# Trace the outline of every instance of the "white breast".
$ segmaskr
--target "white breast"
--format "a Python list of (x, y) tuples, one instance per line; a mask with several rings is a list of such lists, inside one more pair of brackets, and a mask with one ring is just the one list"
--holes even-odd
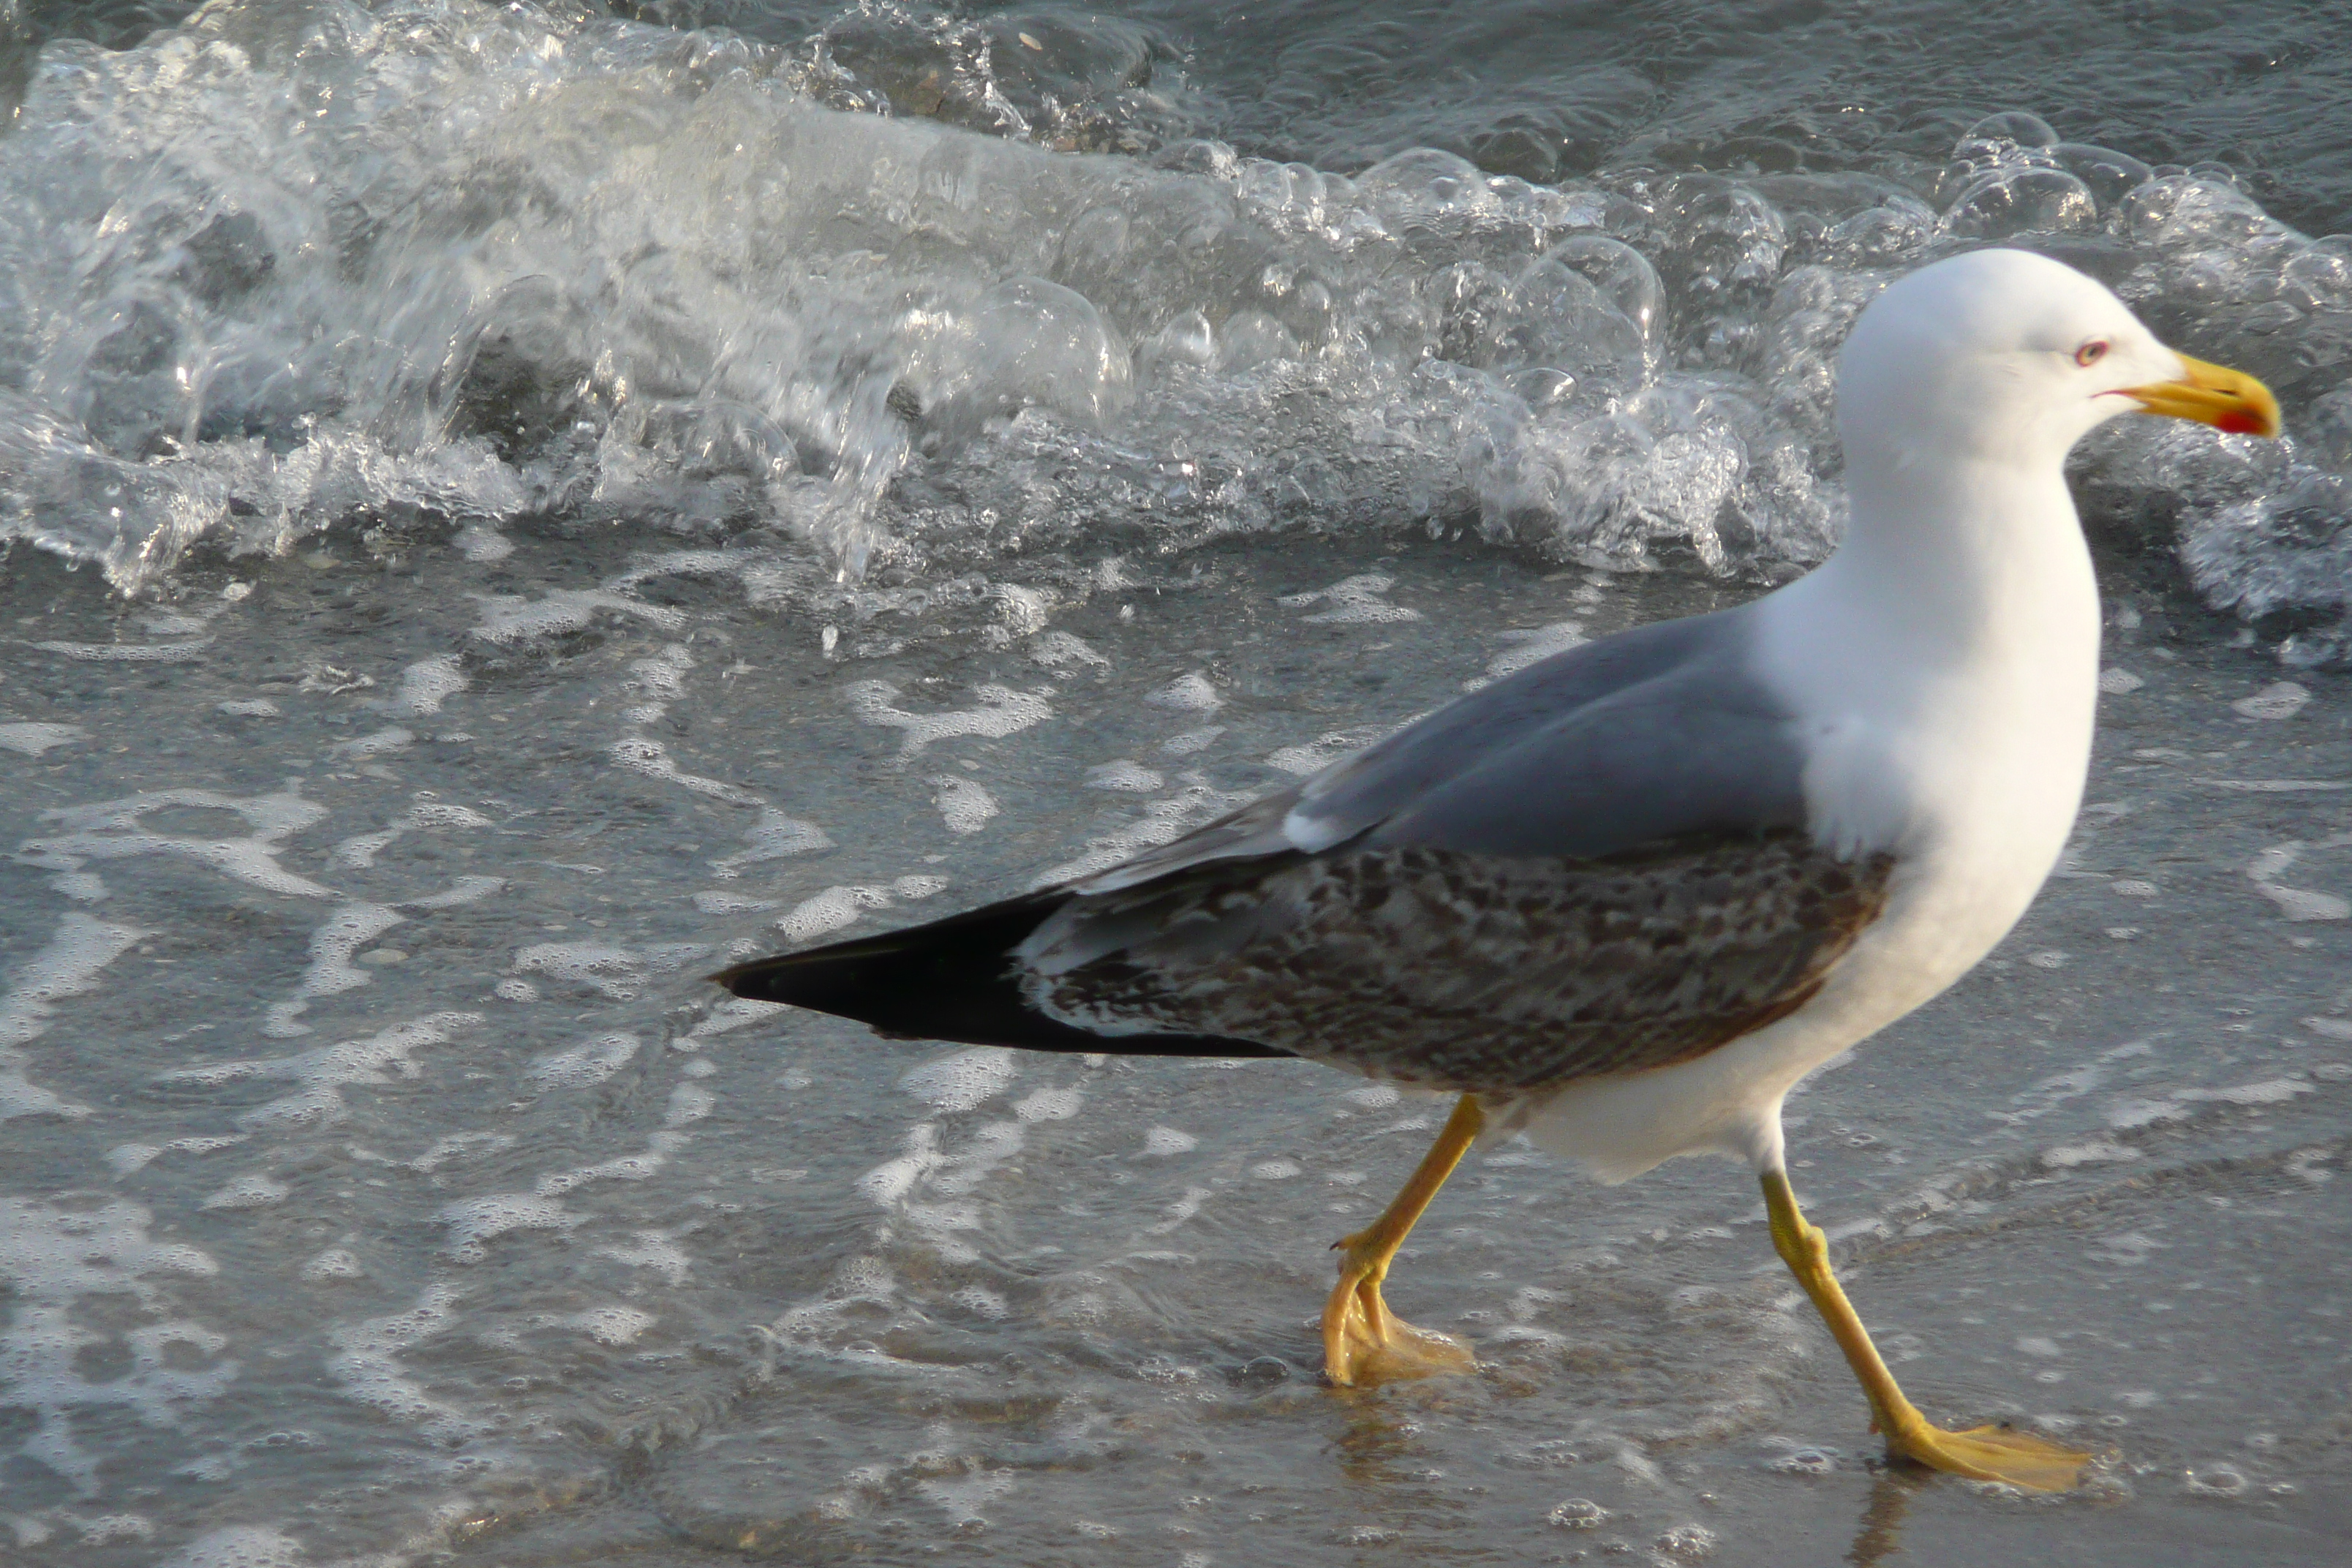
[[(1804, 784), (1815, 839), (1843, 855), (1891, 850), (1899, 861), (1887, 907), (1801, 1010), (1755, 1034), (1677, 1068), (1583, 1082), (1505, 1114), (1504, 1122), (1619, 1181), (1677, 1153), (1715, 1151), (1769, 1163), (1780, 1156), (1779, 1103), (1799, 1079), (1938, 994), (1976, 963), (2012, 928), (2056, 863), (2071, 830), (2086, 773), (2096, 696), (2099, 616), (2095, 583), (2071, 504), (2055, 479), (2039, 492), (2012, 498), (1996, 527), (1877, 536), (1759, 605), (1758, 657), (1766, 679), (1797, 716), (1809, 755)], [(1922, 544), (1945, 557), (1922, 560)]]

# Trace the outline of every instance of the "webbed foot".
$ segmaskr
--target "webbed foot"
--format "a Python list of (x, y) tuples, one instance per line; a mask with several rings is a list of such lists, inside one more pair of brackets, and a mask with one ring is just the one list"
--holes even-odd
[(1940, 1470), (1974, 1479), (2002, 1482), (2026, 1490), (2053, 1492), (2074, 1489), (2091, 1456), (2025, 1432), (1991, 1425), (1952, 1433), (1934, 1426), (1912, 1412), (1912, 1421), (1898, 1423), (1898, 1430), (1887, 1436), (1889, 1454)]
[(1394, 1246), (1367, 1231), (1335, 1244), (1346, 1253), (1339, 1282), (1328, 1300), (1323, 1316), (1327, 1378), (1338, 1386), (1360, 1386), (1391, 1381), (1475, 1371), (1476, 1361), (1469, 1348), (1454, 1337), (1409, 1325), (1387, 1309), (1380, 1287)]

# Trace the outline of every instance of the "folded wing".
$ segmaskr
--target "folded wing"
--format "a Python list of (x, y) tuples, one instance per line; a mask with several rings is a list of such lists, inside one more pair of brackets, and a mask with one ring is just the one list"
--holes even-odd
[(747, 965), (718, 977), (739, 993), (861, 1018), (889, 1034), (1064, 1050), (1312, 1057), (1410, 1081), (1457, 1089), (1520, 1089), (1689, 1059), (1800, 1007), (1884, 906), (1892, 858), (1844, 861), (1814, 846), (1806, 828), (1801, 740), (1744, 660), (1748, 624), (1738, 611), (1644, 628), (1558, 655), (1423, 720), (1307, 782), (1108, 872), (913, 930)]

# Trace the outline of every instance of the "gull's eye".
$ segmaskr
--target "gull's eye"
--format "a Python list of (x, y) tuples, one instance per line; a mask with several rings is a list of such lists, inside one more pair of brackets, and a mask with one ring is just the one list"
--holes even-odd
[(2095, 339), (2083, 343), (2074, 353), (2074, 361), (2080, 366), (2086, 368), (2095, 364), (2105, 356), (2111, 346), (2106, 340)]

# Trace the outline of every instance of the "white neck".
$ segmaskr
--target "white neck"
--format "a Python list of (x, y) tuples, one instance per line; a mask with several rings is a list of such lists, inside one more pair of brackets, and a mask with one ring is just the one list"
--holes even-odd
[(1916, 451), (1890, 462), (1854, 465), (1847, 475), (1852, 508), (1848, 539), (1829, 563), (1783, 593), (1833, 620), (1844, 647), (1821, 651), (1855, 674), (1873, 677), (1921, 669), (1938, 679), (2017, 668), (2060, 680), (2095, 657), (2100, 610), (2089, 554), (2059, 465), (1919, 458)]
[(1852, 470), (1853, 519), (1847, 542), (1823, 567), (1757, 605), (1762, 663), (1809, 737), (1808, 792), (1823, 837), (1847, 850), (1919, 843), (1966, 829), (2015, 836), (2039, 859), (2035, 883), (2057, 853), (2079, 797), (2095, 708), (2100, 611), (2090, 559), (2059, 466), (1942, 458)]

